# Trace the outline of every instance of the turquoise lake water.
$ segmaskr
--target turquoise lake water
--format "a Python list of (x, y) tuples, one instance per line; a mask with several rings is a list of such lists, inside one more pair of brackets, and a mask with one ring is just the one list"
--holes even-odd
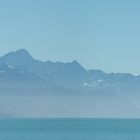
[(0, 140), (140, 140), (140, 120), (126, 119), (0, 119)]

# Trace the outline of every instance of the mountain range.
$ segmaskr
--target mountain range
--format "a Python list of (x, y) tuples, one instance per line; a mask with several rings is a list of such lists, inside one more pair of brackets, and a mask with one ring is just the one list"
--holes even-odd
[(91, 117), (140, 117), (140, 106), (139, 102), (140, 96), (139, 94), (140, 90), (140, 75), (135, 75), (127, 73), (107, 73), (101, 70), (88, 70), (83, 67), (75, 60), (69, 63), (46, 61), (44, 62), (33, 58), (28, 51), (24, 49), (21, 49), (14, 52), (10, 52), (4, 56), (0, 57), (0, 115), (19, 116), (47, 116), (54, 117)]
[(140, 75), (134, 75), (127, 73), (106, 73), (100, 70), (87, 70), (83, 67), (76, 61), (73, 61), (68, 63), (56, 62), (54, 63), (50, 61), (43, 62), (35, 59), (30, 55), (28, 51), (27, 51), (23, 49), (13, 52), (11, 52), (1, 57), (0, 58), (0, 82), (13, 82), (18, 84), (21, 83), (31, 83), (29, 84), (39, 83), (45, 86), (50, 85), (57, 85), (65, 87), (74, 90), (79, 91), (92, 92), (100, 90), (110, 89), (119, 90), (129, 90), (127, 89), (139, 90), (140, 80)]

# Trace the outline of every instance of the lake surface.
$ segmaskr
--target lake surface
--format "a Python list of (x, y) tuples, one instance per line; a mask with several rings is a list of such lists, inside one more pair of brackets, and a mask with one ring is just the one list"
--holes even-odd
[(140, 140), (140, 120), (136, 119), (0, 119), (0, 140)]

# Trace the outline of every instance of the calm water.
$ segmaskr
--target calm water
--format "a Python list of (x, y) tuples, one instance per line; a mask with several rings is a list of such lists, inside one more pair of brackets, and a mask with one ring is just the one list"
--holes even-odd
[(0, 140), (140, 140), (140, 120), (122, 119), (0, 119)]

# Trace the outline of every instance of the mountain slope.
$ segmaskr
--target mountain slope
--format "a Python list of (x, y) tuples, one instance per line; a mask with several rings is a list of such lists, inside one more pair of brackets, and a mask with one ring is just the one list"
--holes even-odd
[(68, 63), (59, 62), (55, 62), (48, 61), (44, 62), (34, 59), (27, 51), (22, 49), (14, 52), (11, 52), (0, 58), (0, 116), (17, 116), (32, 117), (109, 117), (130, 117), (128, 118), (135, 117), (140, 118), (140, 76), (127, 73), (107, 73), (100, 70), (87, 70), (80, 65), (77, 61), (73, 61)]
[(11, 52), (4, 56), (0, 58), (0, 63), (3, 63), (7, 65), (13, 66), (17, 66), (25, 70), (34, 74), (43, 79), (44, 79), (49, 82), (53, 82), (57, 84), (59, 84), (66, 87), (74, 89), (81, 88), (82, 85), (81, 82), (86, 74), (88, 72), (76, 61), (74, 61), (70, 63), (66, 63), (58, 62), (54, 63), (50, 61), (44, 62), (42, 62), (33, 58), (32, 57), (27, 51), (22, 49), (14, 52)]
[(132, 91), (140, 91), (140, 76), (138, 75), (134, 75), (126, 73), (106, 73), (100, 70), (90, 70), (88, 71), (80, 65), (77, 61), (73, 61), (68, 63), (56, 62), (54, 63), (50, 61), (43, 62), (35, 59), (26, 51), (26, 50), (22, 49), (17, 51), (8, 53), (2, 57), (0, 57), (0, 63), (2, 64), (9, 65), (13, 67), (17, 67), (35, 75), (41, 79), (43, 79), (47, 82), (51, 83), (72, 89), (72, 90), (88, 92), (103, 91), (112, 92), (121, 91), (126, 92), (131, 90)]
[(4, 64), (0, 64), (0, 82), (1, 84), (6, 83), (4, 84), (9, 83), (20, 83), (18, 82), (26, 83), (30, 83), (28, 82), (32, 83), (37, 82), (37, 83), (39, 82), (43, 82), (43, 79), (40, 78), (34, 74), (24, 70), (16, 66), (12, 66)]

